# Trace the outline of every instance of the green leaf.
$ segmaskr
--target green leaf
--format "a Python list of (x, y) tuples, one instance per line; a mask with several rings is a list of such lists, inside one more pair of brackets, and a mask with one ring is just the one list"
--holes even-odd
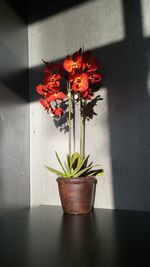
[(89, 176), (93, 176), (91, 175), (98, 176), (102, 176), (104, 174), (104, 170), (102, 169), (98, 169), (96, 170), (92, 170), (86, 173), (88, 174), (85, 175)]
[(93, 162), (94, 161), (90, 162), (90, 164), (86, 167), (88, 167), (92, 166)]
[(67, 176), (63, 173), (57, 170), (47, 166), (45, 166), (50, 172), (54, 173), (59, 176), (65, 177)]
[(93, 167), (87, 167), (81, 170), (77, 173), (74, 175), (72, 176), (75, 177), (79, 177), (85, 173)]
[(74, 171), (78, 165), (79, 165), (80, 161), (81, 158), (79, 153), (77, 152), (76, 152), (72, 155), (70, 163), (70, 170), (73, 168)]
[(68, 153), (67, 155), (67, 162), (66, 162), (68, 166), (69, 170), (70, 168), (70, 157)]
[(72, 176), (76, 175), (82, 168), (86, 162), (87, 162), (90, 155), (88, 155), (85, 159), (80, 161), (80, 163), (74, 171), (73, 170)]
[(62, 169), (67, 176), (67, 173), (61, 161), (57, 152), (55, 151), (56, 156), (59, 163)]
[(104, 174), (104, 170), (103, 169), (95, 175), (99, 176), (102, 176)]
[(70, 157), (68, 153), (67, 156), (65, 163), (65, 168), (68, 174), (69, 176), (71, 172), (70, 169)]
[[(88, 160), (90, 156), (89, 154), (84, 160), (83, 167), (84, 168), (89, 167), (88, 165), (87, 167)], [(90, 162), (90, 164), (91, 164), (91, 163)]]

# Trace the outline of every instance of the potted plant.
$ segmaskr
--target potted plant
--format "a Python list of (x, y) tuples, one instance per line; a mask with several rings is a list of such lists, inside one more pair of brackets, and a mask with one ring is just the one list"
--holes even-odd
[[(36, 86), (37, 93), (41, 95), (40, 102), (46, 111), (51, 114), (51, 116), (60, 120), (63, 116), (67, 116), (68, 128), (68, 152), (65, 163), (63, 164), (57, 152), (55, 152), (56, 157), (60, 166), (61, 170), (57, 170), (49, 166), (45, 166), (49, 171), (57, 175), (57, 179), (60, 197), (64, 213), (71, 214), (82, 214), (90, 212), (93, 206), (95, 187), (97, 181), (95, 177), (103, 174), (103, 170), (100, 165), (93, 165), (93, 162), (89, 162), (89, 155), (85, 156), (85, 131), (86, 111), (87, 107), (94, 96), (94, 88), (95, 84), (101, 82), (102, 77), (98, 70), (98, 60), (94, 57), (92, 55), (91, 51), (84, 52), (81, 48), (72, 55), (68, 55), (62, 63), (51, 63), (43, 61), (45, 65), (44, 72), (44, 83)], [(76, 152), (72, 153), (72, 119), (74, 116), (76, 103), (80, 105), (80, 152)]]

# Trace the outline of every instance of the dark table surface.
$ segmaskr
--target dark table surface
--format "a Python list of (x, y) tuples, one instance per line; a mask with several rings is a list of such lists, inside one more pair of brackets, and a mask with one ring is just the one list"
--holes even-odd
[(95, 209), (91, 214), (83, 215), (64, 215), (61, 208), (56, 206), (42, 206), (19, 212), (0, 220), (0, 267), (22, 267), (26, 266), (45, 267), (106, 267), (138, 266), (145, 267), (150, 266), (150, 212), (126, 211), (117, 210)]

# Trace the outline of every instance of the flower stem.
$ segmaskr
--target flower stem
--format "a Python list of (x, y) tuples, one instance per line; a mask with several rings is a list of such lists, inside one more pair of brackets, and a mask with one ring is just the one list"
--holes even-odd
[(75, 103), (74, 94), (72, 96), (72, 104), (73, 118), (73, 152), (75, 152), (76, 145), (75, 142), (76, 138), (75, 123), (75, 111), (76, 111), (75, 107)]
[(84, 100), (80, 99), (80, 153), (81, 159), (84, 159), (85, 155), (85, 120), (83, 112), (84, 104)]
[(71, 91), (70, 82), (68, 82), (68, 102), (69, 100), (68, 107), (68, 120), (69, 134), (69, 145), (68, 143), (69, 147), (69, 157), (71, 160), (71, 114), (72, 106)]

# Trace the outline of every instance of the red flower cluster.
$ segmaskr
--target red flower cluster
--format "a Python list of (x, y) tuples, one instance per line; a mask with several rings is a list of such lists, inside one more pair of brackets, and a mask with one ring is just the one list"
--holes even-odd
[[(46, 66), (44, 72), (44, 85), (41, 84), (36, 87), (37, 92), (45, 98), (40, 98), (40, 102), (46, 110), (50, 111), (55, 116), (63, 116), (63, 111), (61, 107), (59, 107), (60, 101), (61, 101), (68, 96), (62, 92), (61, 93), (60, 87), (60, 83), (61, 79), (65, 79), (67, 83), (70, 83), (71, 90), (72, 94), (77, 93), (80, 98), (86, 99), (90, 99), (94, 95), (92, 89), (89, 87), (93, 84), (100, 82), (102, 78), (101, 74), (97, 72), (98, 68), (98, 62), (96, 58), (92, 56), (91, 51), (87, 51), (83, 56), (82, 53), (82, 49), (79, 49), (79, 51), (76, 51), (72, 56), (68, 55), (64, 60), (63, 64), (56, 64), (52, 63), (44, 62)], [(56, 104), (52, 105), (52, 102)]]
[(71, 87), (74, 92), (79, 93), (81, 98), (87, 99), (91, 99), (93, 95), (92, 88), (91, 90), (90, 85), (101, 81), (103, 79), (102, 78), (101, 74), (97, 73), (98, 67), (98, 60), (94, 57), (92, 57), (92, 55), (91, 51), (87, 51), (82, 57), (82, 50), (80, 49), (81, 50), (75, 52), (72, 56), (68, 55), (64, 61), (63, 66), (66, 71), (69, 72), (69, 80), (71, 83)]
[(58, 117), (63, 115), (63, 110), (60, 106), (59, 108), (60, 100), (62, 100), (67, 96), (62, 92), (60, 90), (60, 81), (62, 78), (62, 76), (58, 73), (55, 72), (58, 68), (57, 64), (49, 64), (45, 62), (46, 66), (44, 72), (44, 85), (41, 84), (36, 87), (36, 91), (41, 95), (45, 97), (44, 98), (40, 98), (40, 102), (45, 109), (45, 110), (49, 111), (50, 110), (52, 115)]

